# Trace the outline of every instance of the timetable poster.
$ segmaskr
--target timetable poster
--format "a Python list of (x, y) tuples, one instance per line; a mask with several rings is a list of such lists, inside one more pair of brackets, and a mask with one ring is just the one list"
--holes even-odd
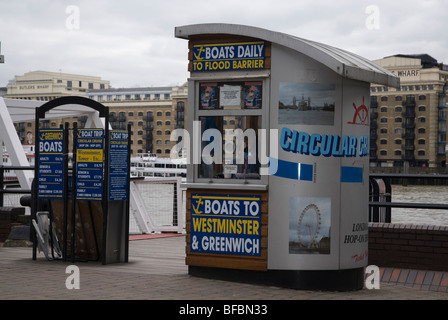
[(76, 166), (76, 195), (77, 199), (82, 200), (101, 201), (103, 192), (103, 159), (104, 133), (104, 129), (77, 129), (77, 143)]
[(129, 144), (128, 143), (128, 131), (118, 130), (114, 130), (110, 132), (109, 144), (110, 142), (109, 163), (109, 200), (113, 201), (116, 200), (127, 200), (128, 196), (126, 187), (129, 178), (128, 167), (129, 160), (128, 153)]

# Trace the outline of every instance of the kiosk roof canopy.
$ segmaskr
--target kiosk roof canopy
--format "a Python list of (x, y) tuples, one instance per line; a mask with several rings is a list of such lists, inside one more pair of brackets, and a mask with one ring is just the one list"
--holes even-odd
[(360, 56), (341, 49), (320, 43), (300, 38), (286, 34), (250, 26), (230, 24), (211, 23), (213, 24), (197, 24), (175, 27), (175, 37), (186, 39), (200, 35), (210, 35), (225, 34), (243, 36), (260, 39), (284, 46), (297, 51), (310, 57), (323, 64), (342, 76), (351, 79), (394, 87), (398, 87), (400, 82), (398, 77), (394, 76), (391, 72)]

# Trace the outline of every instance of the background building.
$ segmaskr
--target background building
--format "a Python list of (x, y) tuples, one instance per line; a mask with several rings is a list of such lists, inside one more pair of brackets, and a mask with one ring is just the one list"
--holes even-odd
[[(186, 85), (178, 87), (123, 88), (117, 89), (111, 88), (109, 82), (98, 77), (40, 71), (33, 71), (17, 77), (8, 84), (4, 98), (10, 98), (49, 101), (64, 96), (84, 96), (99, 102), (110, 108), (110, 123), (113, 129), (126, 129), (129, 122), (132, 127), (132, 138), (131, 153), (134, 154), (146, 152), (157, 153), (158, 156), (169, 157), (171, 148), (176, 143), (170, 141), (170, 135), (173, 130), (179, 128), (184, 128), (185, 113), (188, 94)], [(15, 124), (19, 138), (23, 144), (34, 144), (35, 122), (22, 122)], [(44, 128), (57, 128), (69, 121), (71, 128), (76, 121), (79, 128), (83, 128), (87, 117), (72, 118), (43, 120), (39, 127)]]
[(110, 117), (109, 121), (113, 129), (126, 129), (128, 122), (131, 126), (132, 134), (132, 144), (131, 149), (133, 154), (148, 152), (155, 153), (160, 157), (170, 157), (170, 151), (176, 142), (170, 140), (171, 132), (175, 129), (180, 128), (184, 128), (185, 113), (188, 96), (187, 85), (179, 87), (159, 87), (110, 89), (100, 90), (90, 90), (86, 96), (109, 107)]
[(61, 73), (41, 71), (33, 71), (20, 76), (15, 76), (15, 79), (10, 81), (7, 87), (7, 98), (13, 98), (48, 101), (59, 97), (76, 95), (84, 97), (87, 91), (97, 89), (108, 89), (110, 86), (109, 81), (103, 80), (99, 77)]
[(373, 61), (400, 77), (400, 88), (392, 88), (376, 85), (371, 85), (371, 122), (370, 163), (372, 172), (388, 171), (393, 172), (445, 172), (446, 166), (447, 141), (446, 136), (446, 110), (447, 106), (446, 95), (448, 83), (448, 66), (437, 62), (434, 58), (426, 54), (417, 55), (396, 55)]

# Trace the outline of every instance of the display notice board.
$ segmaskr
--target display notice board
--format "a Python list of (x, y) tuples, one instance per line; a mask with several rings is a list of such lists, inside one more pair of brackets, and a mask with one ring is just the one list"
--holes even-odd
[(39, 132), (39, 141), (38, 146), (39, 150), (38, 167), (38, 198), (43, 199), (63, 199), (63, 171), (63, 162), (64, 158), (63, 154), (64, 148), (64, 129), (41, 129)]
[(77, 132), (76, 168), (76, 198), (80, 200), (101, 201), (103, 192), (103, 165), (104, 129), (78, 129)]
[(121, 200), (127, 200), (128, 196), (128, 189), (123, 187), (127, 185), (129, 175), (128, 170), (129, 159), (128, 154), (129, 145), (128, 140), (129, 135), (128, 131), (122, 130), (110, 131), (109, 141), (110, 145), (109, 160), (109, 193), (108, 197), (110, 201)]

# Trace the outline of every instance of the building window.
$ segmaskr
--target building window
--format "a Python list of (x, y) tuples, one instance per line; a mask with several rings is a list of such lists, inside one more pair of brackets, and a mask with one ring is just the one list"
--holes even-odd
[(171, 112), (169, 111), (168, 111), (164, 114), (167, 116), (171, 116)]
[(395, 150), (394, 153), (394, 155), (399, 156), (402, 154), (401, 150)]
[(426, 132), (426, 129), (424, 128), (419, 128), (418, 131), (418, 133), (422, 133), (422, 134)]
[(402, 142), (402, 140), (400, 139), (396, 139), (394, 140), (395, 144), (401, 144)]
[(381, 150), (380, 153), (380, 155), (385, 156), (387, 155), (387, 151), (385, 150)]
[(395, 108), (395, 112), (402, 112), (402, 107), (400, 106), (396, 106)]
[(160, 111), (158, 111), (157, 114), (157, 116), (161, 116), (164, 114)]
[(418, 109), (418, 111), (422, 112), (426, 111), (426, 107), (424, 106), (419, 106)]
[(395, 123), (401, 123), (402, 122), (402, 118), (398, 117), (396, 118), (395, 119)]
[(94, 89), (94, 87), (93, 83), (89, 83), (88, 86), (89, 89)]
[(382, 123), (387, 123), (387, 118), (381, 118), (380, 121)]
[(425, 123), (426, 122), (426, 118), (424, 117), (419, 117), (418, 120), (419, 123)]
[(395, 99), (395, 101), (402, 101), (402, 96), (396, 96)]
[(387, 139), (381, 139), (380, 142), (380, 144), (384, 144), (383, 145), (387, 144)]
[(420, 145), (424, 145), (425, 143), (425, 139), (418, 139), (418, 144)]
[(385, 128), (381, 128), (380, 131), (381, 134), (387, 134), (388, 130)]
[(381, 107), (380, 111), (383, 112), (387, 112), (387, 107)]
[[(425, 100), (426, 100), (426, 95), (419, 95), (419, 99), (420, 101)], [(426, 90), (426, 86), (423, 86), (425, 90)]]
[(157, 121), (156, 124), (158, 126), (162, 126), (163, 122), (161, 121)]
[(67, 86), (68, 88), (72, 88), (72, 81), (67, 81)]
[(419, 150), (418, 152), (418, 156), (424, 156), (425, 155), (425, 151), (423, 150)]
[(381, 101), (388, 101), (388, 97), (387, 96), (383, 96), (382, 98), (381, 96)]

